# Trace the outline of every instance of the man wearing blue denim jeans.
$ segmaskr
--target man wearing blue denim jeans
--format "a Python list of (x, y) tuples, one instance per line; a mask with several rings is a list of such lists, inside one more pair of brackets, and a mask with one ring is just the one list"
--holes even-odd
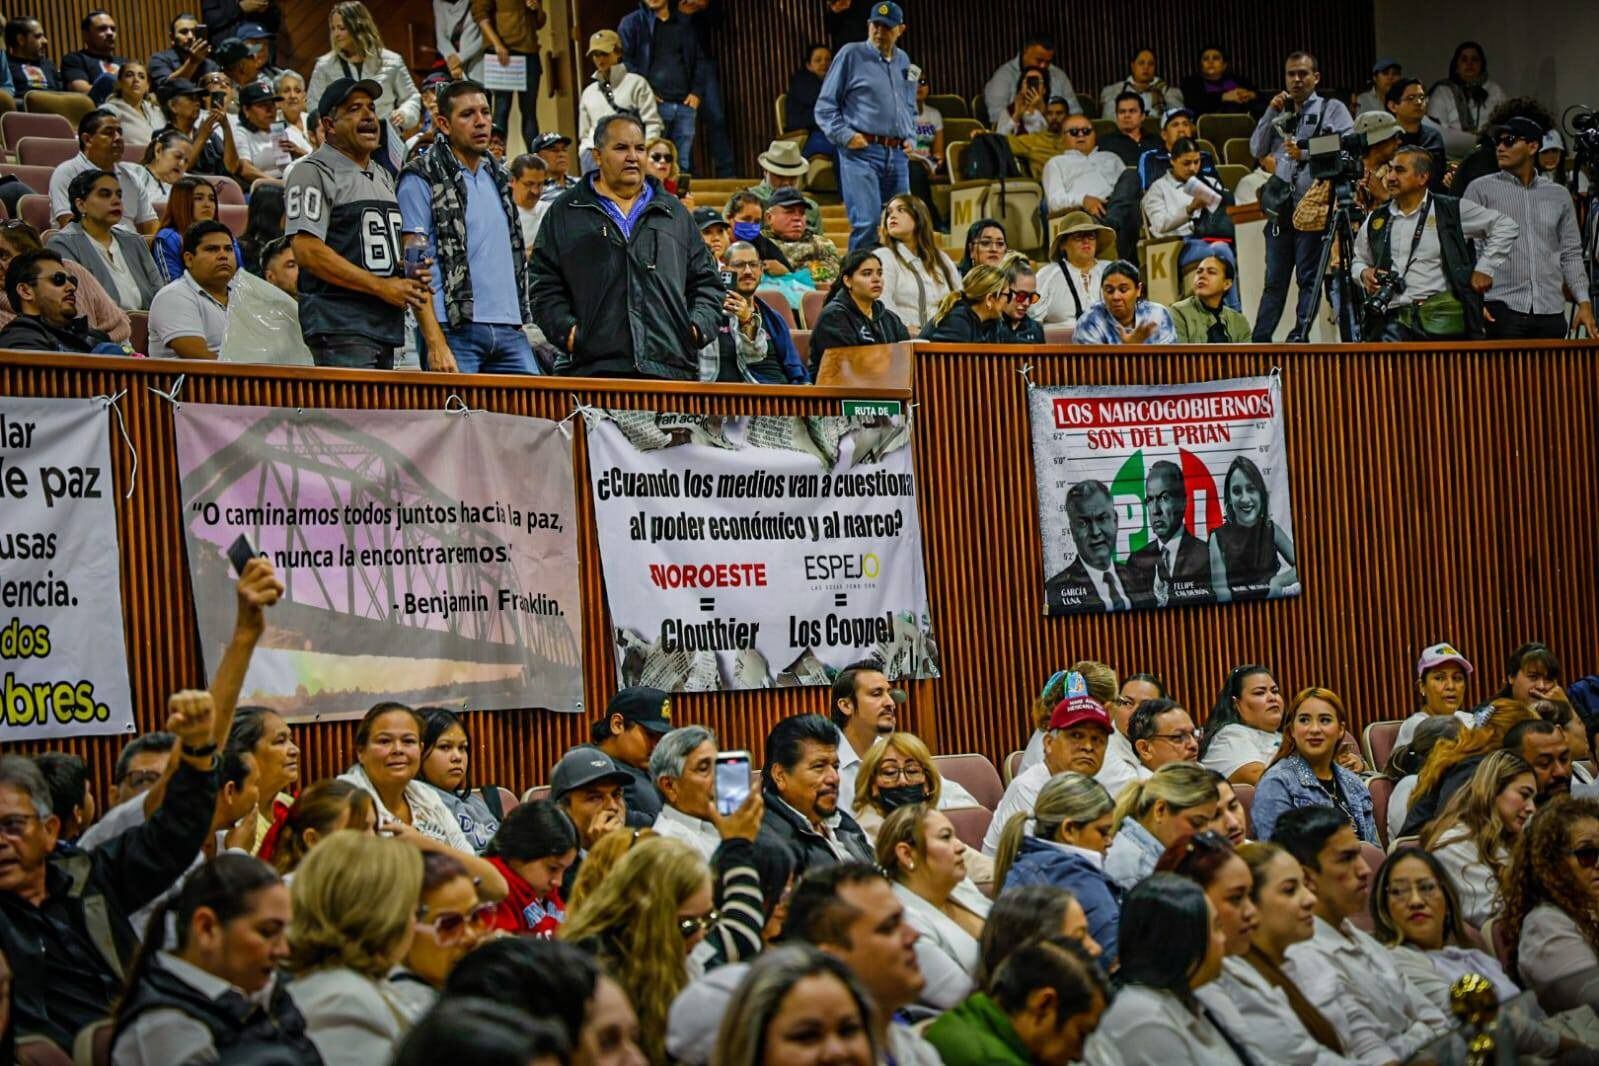
[(1285, 64), (1285, 90), (1274, 96), (1250, 137), (1250, 152), (1257, 159), (1273, 161), (1266, 167), (1292, 187), (1292, 201), (1279, 219), (1268, 223), (1266, 233), (1266, 274), (1253, 332), (1254, 343), (1270, 343), (1285, 307), (1290, 276), (1298, 283), (1298, 297), (1291, 341), (1305, 342), (1313, 325), (1309, 320), (1311, 303), (1321, 279), (1316, 277), (1323, 233), (1296, 230), (1292, 222), (1292, 211), (1313, 184), (1307, 156), (1296, 142), (1317, 135), (1350, 133), (1354, 122), (1343, 102), (1318, 95), (1319, 73), (1315, 57), (1302, 51), (1289, 54)]
[(477, 83), (465, 80), (452, 83), (438, 93), (437, 134), (430, 149), (407, 164), (399, 182), (398, 195), (407, 252), (419, 248), (424, 259), (436, 260), (433, 297), (416, 312), (426, 349), (426, 368), (440, 372), (539, 373), (521, 323), (528, 320), (526, 261), (519, 215), (505, 171), (489, 152), (493, 110), (486, 90)]
[(707, 93), (711, 68), (700, 46), (700, 38), (687, 18), (675, 9), (674, 0), (642, 0), (641, 6), (624, 17), (617, 27), (628, 69), (644, 77), (655, 92), (664, 133), (677, 146), (680, 169), (685, 173), (692, 173), (692, 154), (698, 111)]
[(875, 246), (881, 206), (892, 196), (910, 191), (906, 151), (914, 145), (917, 84), (921, 73), (895, 44), (904, 31), (903, 12), (897, 3), (885, 0), (870, 7), (867, 41), (851, 43), (838, 51), (827, 74), (815, 108), (817, 124), (839, 149), (838, 168), (840, 189), (851, 226), (849, 250)]

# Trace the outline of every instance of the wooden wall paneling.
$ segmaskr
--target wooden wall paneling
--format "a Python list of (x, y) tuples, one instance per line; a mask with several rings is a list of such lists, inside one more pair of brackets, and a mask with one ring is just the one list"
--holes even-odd
[[(907, 391), (674, 386), (554, 380), (526, 385), (508, 377), (467, 384), (418, 373), (372, 374), (142, 360), (113, 360), (0, 353), (0, 395), (88, 397), (128, 390), (120, 404), (139, 463), (133, 495), (124, 501), (134, 458), (117, 434), (113, 434), (125, 628), (135, 718), (140, 731), (162, 727), (169, 693), (205, 684), (185, 560), (171, 408), (145, 386), (169, 390), (179, 374), (187, 375), (180, 402), (309, 407), (439, 410), (452, 393), (474, 409), (558, 419), (572, 412), (574, 399), (589, 405), (712, 413), (836, 414), (843, 396), (908, 399)], [(473, 713), (468, 720), (473, 733), (474, 781), (504, 784), (518, 792), (546, 780), (549, 768), (569, 746), (587, 739), (589, 720), (617, 688), (581, 431), (576, 440), (577, 537), (579, 542), (586, 714), (564, 714), (541, 710)], [(701, 722), (716, 730), (724, 746), (761, 753), (766, 730), (782, 715), (826, 709), (825, 688), (675, 696), (682, 720)], [(344, 771), (353, 759), (354, 721), (302, 724), (295, 729), (307, 782)], [(47, 747), (73, 751), (90, 762), (102, 798), (124, 737), (88, 737), (66, 742), (5, 743), (0, 732), (0, 750), (34, 751)], [(914, 700), (922, 701), (927, 682), (909, 685)]]
[[(1472, 705), (1499, 690), (1507, 652), (1528, 639), (1546, 640), (1562, 655), (1570, 678), (1594, 672), (1599, 642), (1594, 626), (1599, 555), (1590, 538), (1572, 537), (1572, 489), (1599, 477), (1593, 361), (1599, 347), (1378, 349), (1168, 349), (1137, 353), (1062, 348), (958, 353), (943, 346), (918, 346), (914, 388), (919, 403), (916, 463), (927, 568), (944, 678), (930, 686), (943, 751), (980, 750), (997, 760), (1026, 741), (1029, 703), (1050, 673), (1080, 658), (1102, 659), (1121, 672), (1159, 671), (1178, 700), (1203, 721), (1229, 669), (1242, 662), (1274, 666), (1286, 699), (1306, 685), (1326, 685), (1342, 695), (1358, 727), (1414, 710), (1413, 664), (1422, 647), (1448, 638), (1465, 652), (1478, 668), (1468, 688)], [(1029, 362), (1038, 385), (1190, 382), (1282, 370), (1294, 536), (1305, 594), (1292, 600), (1090, 617), (1046, 618), (1041, 615), (1042, 566), (1025, 400), (1018, 370)], [(1506, 417), (1507, 397), (1537, 418)]]

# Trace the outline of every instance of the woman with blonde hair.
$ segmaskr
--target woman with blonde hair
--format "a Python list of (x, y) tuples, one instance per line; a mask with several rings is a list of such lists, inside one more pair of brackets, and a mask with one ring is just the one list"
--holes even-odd
[(1536, 809), (1537, 782), (1531, 767), (1512, 751), (1494, 751), (1479, 764), (1469, 784), (1455, 792), (1438, 818), (1424, 829), (1421, 844), (1448, 873), (1459, 893), (1460, 917), (1479, 930), (1499, 909), (1502, 879), (1507, 871), (1511, 849)]
[(1250, 813), (1256, 836), (1269, 840), (1277, 820), (1285, 810), (1314, 805), (1337, 807), (1363, 842), (1379, 844), (1372, 797), (1359, 776), (1336, 762), (1336, 752), (1347, 727), (1348, 715), (1339, 696), (1327, 688), (1309, 687), (1295, 694), (1284, 717), (1284, 733), (1281, 747), (1256, 784), (1256, 792)]
[(263, 847), (261, 858), (272, 863), (277, 872), (286, 878), (295, 871), (314, 847), (333, 833), (346, 829), (369, 834), (376, 828), (376, 811), (370, 795), (349, 782), (337, 779), (328, 779), (314, 783), (301, 792), (290, 807), (270, 849)]
[(1151, 874), (1165, 849), (1182, 838), (1205, 830), (1216, 819), (1220, 793), (1211, 773), (1196, 763), (1180, 762), (1165, 764), (1148, 779), (1128, 785), (1118, 798), (1111, 820), (1114, 837), (1105, 855), (1105, 873), (1126, 891)]
[(762, 932), (765, 923), (759, 876), (752, 863), (754, 826), (748, 837), (729, 837), (717, 853), (721, 891), (720, 911), (714, 904), (712, 871), (692, 846), (662, 836), (640, 841), (627, 852), (592, 891), (575, 899), (556, 938), (575, 944), (597, 957), (628, 994), (637, 1011), (643, 1048), (652, 1062), (665, 1061), (664, 1044), (669, 1008), (679, 992), (707, 969), (758, 954), (763, 947)]
[[(858, 768), (851, 811), (869, 841), (875, 843), (879, 827), (894, 810), (913, 803), (926, 803), (938, 810), (980, 807), (978, 800), (960, 784), (941, 775), (929, 749), (919, 737), (907, 732), (897, 732), (878, 738), (866, 752)], [(966, 854), (967, 876), (975, 885), (986, 885), (993, 880), (993, 861), (987, 856), (973, 849)]]
[(979, 264), (966, 272), (959, 287), (945, 295), (938, 303), (920, 333), (921, 339), (945, 343), (996, 343), (996, 329), (1010, 294), (1005, 272), (1000, 267)]
[(333, 5), (328, 17), (330, 48), (315, 63), (306, 91), (308, 100), (319, 101), (329, 85), (340, 78), (375, 81), (381, 89), (379, 97), (373, 101), (377, 117), (387, 121), (382, 128), (384, 150), (378, 155), (397, 166), (402, 158), (404, 136), (420, 124), (423, 108), (420, 93), (403, 58), (385, 47), (371, 13), (360, 0), (343, 0)]
[(899, 194), (889, 200), (883, 211), (878, 229), (879, 248), (878, 255), (883, 271), (883, 304), (897, 314), (910, 330), (920, 331), (938, 304), (961, 284), (954, 262), (938, 246), (936, 233), (926, 205), (915, 195)]
[(1491, 753), (1505, 748), (1505, 737), (1520, 724), (1542, 721), (1524, 702), (1501, 698), (1491, 701), (1489, 715), (1478, 727), (1463, 729), (1456, 738), (1442, 740), (1437, 743), (1419, 773), (1409, 812), (1401, 829), (1400, 837), (1417, 836), (1448, 802), (1455, 792), (1469, 783), (1479, 764)]
[(569, 899), (565, 903), (565, 911), (569, 914), (598, 889), (618, 863), (637, 845), (660, 836), (654, 829), (614, 830), (602, 836), (584, 856), (573, 881)]
[(1072, 771), (1053, 776), (1040, 792), (1031, 814), (1017, 814), (1006, 823), (1000, 836), (995, 865), (995, 881), (1001, 894), (1029, 885), (1053, 885), (1069, 890), (1082, 906), (1092, 938), (1099, 945), (1108, 966), (1115, 959), (1118, 948), (1120, 889), (1106, 874), (1103, 861), (1110, 842), (1114, 802), (1097, 780)]
[(423, 879), (423, 862), (419, 851), (399, 841), (345, 831), (333, 833), (309, 854), (299, 868), (291, 889), (292, 919), (289, 930), (289, 991), (306, 1019), (306, 1031), (328, 1066), (356, 1066), (389, 1060), (410, 1026), (429, 1008), (434, 997), (417, 982), (391, 982), (387, 977), (405, 956), (411, 944)]
[(919, 932), (915, 948), (926, 982), (920, 1002), (940, 1010), (951, 1009), (974, 990), (973, 978), (980, 961), (979, 940), (992, 903), (967, 879), (966, 858), (969, 850), (956, 834), (947, 817), (928, 804), (918, 803), (896, 809), (884, 822), (876, 841), (876, 858), (905, 907), (905, 921)]
[(694, 204), (690, 189), (690, 177), (682, 172), (676, 143), (667, 138), (657, 137), (647, 141), (645, 171), (659, 180), (666, 191), (676, 196), (692, 211)]

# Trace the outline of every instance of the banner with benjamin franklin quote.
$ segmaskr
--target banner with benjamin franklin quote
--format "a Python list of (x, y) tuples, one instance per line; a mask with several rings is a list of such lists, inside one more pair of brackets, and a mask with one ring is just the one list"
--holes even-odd
[(1281, 412), (1281, 381), (1276, 375), (1167, 386), (1081, 386), (1029, 389), (1028, 397), (1043, 560), (1044, 612), (1050, 616), (1201, 605), (1296, 596), (1300, 591)]

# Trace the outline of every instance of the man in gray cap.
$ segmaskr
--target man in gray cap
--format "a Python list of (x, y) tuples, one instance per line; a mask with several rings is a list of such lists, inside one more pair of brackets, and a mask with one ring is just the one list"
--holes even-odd
[(609, 756), (593, 746), (579, 746), (569, 751), (553, 768), (550, 777), (550, 798), (570, 817), (579, 837), (578, 857), (566, 871), (562, 887), (563, 895), (569, 896), (581, 863), (600, 838), (626, 825), (628, 812), (623, 790), (633, 779)]

